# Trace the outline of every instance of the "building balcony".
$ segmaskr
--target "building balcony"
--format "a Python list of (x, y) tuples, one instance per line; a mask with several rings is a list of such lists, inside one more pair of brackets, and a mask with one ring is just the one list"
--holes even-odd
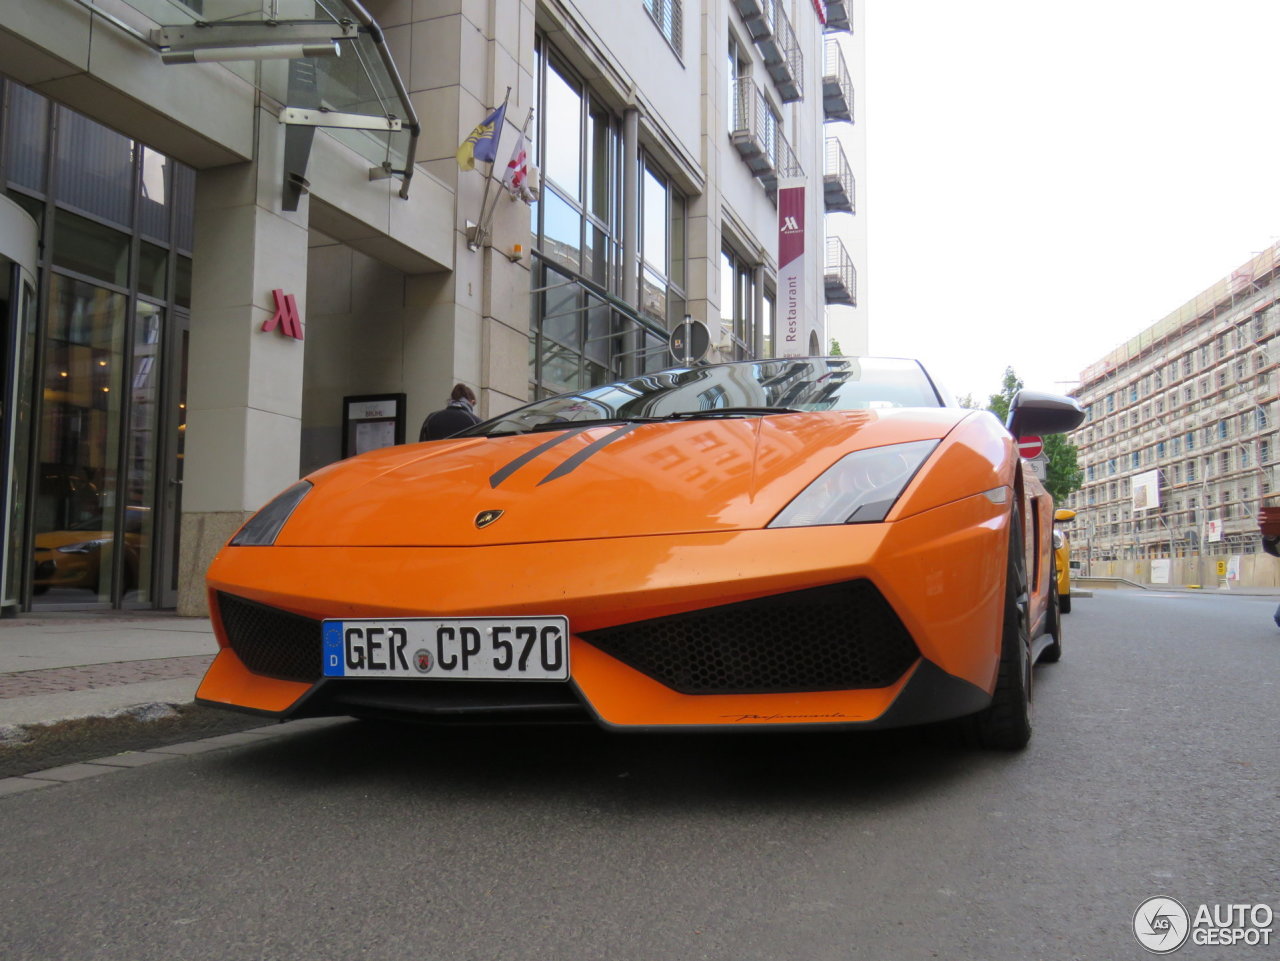
[(824, 275), (825, 299), (828, 304), (851, 306), (857, 306), (856, 289), (856, 269), (852, 260), (843, 244), (838, 237), (830, 236), (826, 238), (826, 250)]
[(772, 25), (767, 19), (773, 12), (773, 0), (734, 0), (734, 4), (740, 15), (753, 41), (763, 35), (772, 31)]
[(826, 23), (825, 28), (826, 32), (851, 32), (851, 3), (844, 0), (828, 0), (825, 4), (826, 14)]
[(797, 101), (803, 98), (803, 56), (793, 28), (784, 11), (782, 0), (765, 0), (766, 4), (773, 8), (772, 29), (767, 35), (756, 38), (756, 42), (760, 49), (766, 68), (775, 82), (780, 98), (784, 103)]
[(856, 213), (856, 183), (853, 171), (838, 140), (834, 138), (827, 138), (825, 149), (824, 180), (824, 203), (827, 212), (837, 212)]
[(780, 178), (803, 177), (803, 171), (792, 148), (781, 132), (779, 120), (761, 91), (748, 77), (738, 80), (734, 106), (734, 118), (731, 130), (731, 140), (741, 157), (771, 195), (775, 195)]
[(825, 43), (825, 58), (823, 80), (823, 105), (825, 120), (854, 122), (854, 88), (852, 79), (838, 42), (829, 38)]
[(786, 14), (781, 0), (734, 0), (736, 5), (753, 40), (760, 49), (764, 63), (777, 88), (780, 99), (785, 103), (803, 99), (803, 55), (791, 23)]

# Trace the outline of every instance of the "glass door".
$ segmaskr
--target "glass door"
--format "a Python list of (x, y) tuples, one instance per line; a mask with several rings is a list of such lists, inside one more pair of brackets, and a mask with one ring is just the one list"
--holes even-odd
[(4, 478), (0, 493), (0, 608), (6, 616), (16, 612), (22, 601), (26, 559), (22, 548), (26, 509), (26, 483), (31, 419), (30, 365), (35, 331), (35, 284), (37, 228), (30, 216), (13, 202), (0, 195), (0, 477)]

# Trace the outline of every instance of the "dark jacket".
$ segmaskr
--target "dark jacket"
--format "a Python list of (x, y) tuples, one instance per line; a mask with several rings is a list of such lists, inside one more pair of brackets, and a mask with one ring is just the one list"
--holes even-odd
[(419, 441), (426, 441), (446, 438), (480, 422), (480, 418), (476, 415), (466, 401), (451, 401), (446, 408), (429, 414), (420, 428)]

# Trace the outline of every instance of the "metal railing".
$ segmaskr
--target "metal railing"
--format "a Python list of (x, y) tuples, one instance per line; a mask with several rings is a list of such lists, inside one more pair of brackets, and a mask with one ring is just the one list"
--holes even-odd
[(763, 19), (770, 29), (756, 37), (756, 43), (760, 47), (766, 67), (774, 81), (783, 102), (792, 102), (803, 98), (803, 55), (793, 27), (785, 12), (782, 0), (764, 0), (763, 8), (766, 12)]
[(856, 181), (854, 173), (838, 140), (832, 136), (825, 140), (824, 197), (827, 210), (856, 213)]
[(826, 240), (826, 251), (824, 277), (827, 303), (857, 306), (856, 269), (854, 263), (840, 239), (830, 235)]
[(823, 99), (825, 119), (854, 122), (854, 114), (855, 92), (851, 73), (848, 68), (839, 42), (829, 37), (825, 42), (824, 54)]
[(793, 149), (781, 132), (780, 121), (762, 92), (750, 78), (740, 78), (736, 83), (731, 130), (731, 139), (746, 163), (771, 193), (776, 189), (778, 179), (782, 177), (802, 177), (803, 171)]

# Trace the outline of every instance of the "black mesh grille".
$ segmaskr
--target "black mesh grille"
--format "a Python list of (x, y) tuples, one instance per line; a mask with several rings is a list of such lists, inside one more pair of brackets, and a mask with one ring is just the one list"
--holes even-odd
[(322, 622), (303, 617), (220, 592), (218, 598), (220, 616), (231, 647), (248, 669), (254, 673), (281, 679), (310, 682), (318, 680), (322, 666)]
[(680, 692), (688, 694), (797, 692), (883, 687), (894, 683), (919, 656), (914, 642), (883, 596), (870, 581), (859, 580), (583, 633), (586, 640), (635, 669)]

